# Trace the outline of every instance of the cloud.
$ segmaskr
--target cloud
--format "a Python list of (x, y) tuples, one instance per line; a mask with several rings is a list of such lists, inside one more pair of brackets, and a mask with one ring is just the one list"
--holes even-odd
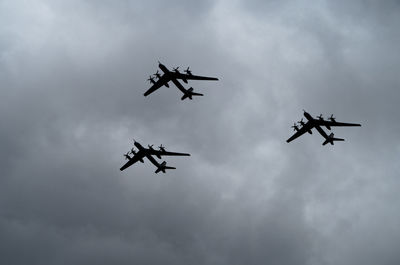
[[(328, 3), (320, 0), (311, 6), (307, 2), (207, 1), (118, 1), (43, 1), (32, 3), (24, 1), (3, 1), (0, 5), (0, 120), (3, 126), (0, 131), (2, 176), (0, 180), (0, 243), (2, 264), (133, 264), (376, 264), (378, 260), (388, 264), (398, 264), (397, 246), (399, 241), (396, 205), (399, 168), (396, 159), (400, 151), (397, 139), (399, 119), (397, 113), (399, 56), (397, 52), (398, 4), (394, 1), (378, 5), (368, 1)], [(157, 70), (158, 59), (169, 67), (190, 67), (195, 73), (220, 77), (219, 82), (190, 82), (195, 90), (204, 93), (204, 97), (182, 102), (176, 87), (162, 88), (147, 98), (142, 95), (149, 86), (145, 79)], [(347, 140), (334, 146), (323, 146), (320, 135), (306, 135), (289, 144), (284, 141), (291, 135), (290, 124), (301, 118), (302, 108), (315, 115), (334, 113), (338, 120), (362, 123), (362, 128), (334, 128), (335, 135)], [(145, 144), (165, 145), (169, 150), (192, 153), (192, 157), (168, 158), (168, 164), (178, 168), (164, 175), (155, 175), (153, 165), (139, 163), (123, 172), (117, 170), (124, 162), (122, 155), (131, 147), (133, 138)]]

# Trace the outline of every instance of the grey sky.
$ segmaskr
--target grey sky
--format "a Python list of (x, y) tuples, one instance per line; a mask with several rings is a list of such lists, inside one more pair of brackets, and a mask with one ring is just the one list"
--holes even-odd
[[(0, 6), (0, 141), (2, 148), (0, 155), (0, 264), (276, 264), (339, 265), (400, 264), (398, 248), (400, 243), (399, 146), (400, 55), (399, 50), (400, 2), (396, 1), (274, 1), (127, 1), (1, 0)], [(175, 87), (163, 88), (146, 98), (142, 95), (149, 86), (145, 79), (157, 70), (157, 59), (169, 67), (191, 67), (194, 73), (220, 77), (220, 82), (190, 82), (192, 87), (206, 96), (181, 102), (180, 93)], [(284, 141), (292, 134), (290, 126), (302, 117), (302, 108), (314, 115), (333, 113), (340, 121), (362, 123), (362, 128), (334, 128), (335, 136), (347, 139), (332, 146), (323, 146), (320, 135), (306, 135), (289, 144)], [(192, 153), (191, 157), (166, 159), (178, 170), (156, 175), (150, 163), (136, 165), (123, 172), (118, 170), (124, 162), (122, 154), (130, 149), (133, 137), (144, 144), (162, 144), (174, 151)]]

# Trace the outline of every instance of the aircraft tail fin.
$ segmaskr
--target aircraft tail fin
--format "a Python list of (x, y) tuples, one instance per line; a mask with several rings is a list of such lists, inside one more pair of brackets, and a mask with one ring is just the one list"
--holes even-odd
[(340, 138), (336, 138), (334, 137), (334, 133), (331, 133), (328, 137), (323, 143), (322, 145), (326, 145), (327, 143), (331, 143), (329, 144), (334, 145), (334, 141), (344, 141), (344, 139)]
[(166, 170), (169, 169), (176, 169), (175, 167), (171, 167), (166, 165), (166, 161), (163, 161), (160, 165), (155, 172), (156, 174), (160, 172), (161, 170), (164, 173), (166, 173)]
[(182, 97), (181, 100), (183, 100), (187, 98), (191, 99), (192, 101), (192, 96), (203, 96), (203, 94), (199, 93), (193, 92), (193, 88), (191, 86), (185, 93)]

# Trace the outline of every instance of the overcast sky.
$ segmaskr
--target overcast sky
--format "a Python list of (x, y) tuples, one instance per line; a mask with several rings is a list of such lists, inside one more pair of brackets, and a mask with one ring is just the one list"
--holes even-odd
[[(297, 1), (221, 0), (217, 1), (105, 0), (0, 0), (0, 213), (0, 265), (73, 264), (214, 264), (355, 265), (400, 265), (400, 141), (400, 89), (400, 2), (394, 0), (380, 1)], [(158, 59), (170, 68), (190, 66), (194, 74), (218, 76), (219, 82), (192, 81), (188, 84), (205, 96), (183, 101), (175, 86), (164, 87), (146, 98), (142, 93), (151, 86), (146, 79), (157, 70)], [(322, 147), (323, 138), (315, 132), (286, 143), (293, 132), (290, 126), (302, 117), (302, 108), (314, 115), (335, 115), (338, 121), (362, 123), (362, 127), (333, 129), (336, 136), (347, 140)], [(178, 169), (154, 175), (155, 167), (148, 161), (137, 164), (122, 172), (118, 169), (126, 162), (122, 155), (132, 147), (134, 138), (143, 144), (162, 144), (172, 151), (191, 153), (192, 157), (168, 157), (168, 164)]]

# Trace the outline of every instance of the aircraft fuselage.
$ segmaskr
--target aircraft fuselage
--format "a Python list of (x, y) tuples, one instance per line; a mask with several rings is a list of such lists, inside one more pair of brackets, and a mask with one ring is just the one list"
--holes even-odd
[[(187, 94), (187, 91), (179, 81), (175, 78), (171, 78), (171, 80), (177, 87), (182, 93)], [(170, 71), (168, 70), (166, 66), (160, 63), (159, 62), (159, 67), (166, 75), (170, 75)]]
[(134, 144), (136, 148), (140, 151), (144, 151), (145, 149), (141, 144), (135, 141)]
[(312, 123), (316, 130), (326, 139), (330, 138), (329, 137), (326, 133), (319, 125), (315, 123), (315, 119), (308, 113), (304, 111), (304, 115), (310, 123)]
[(134, 143), (135, 147), (140, 151), (138, 152), (143, 152), (144, 156), (154, 165), (158, 168), (160, 167), (160, 164), (156, 161), (152, 155), (147, 152), (148, 149), (144, 148), (141, 144), (135, 141)]
[(304, 111), (304, 116), (310, 121), (314, 121), (314, 119), (309, 113), (305, 112)]
[(165, 74), (169, 74), (170, 71), (168, 70), (166, 66), (160, 63), (159, 62), (159, 67)]

